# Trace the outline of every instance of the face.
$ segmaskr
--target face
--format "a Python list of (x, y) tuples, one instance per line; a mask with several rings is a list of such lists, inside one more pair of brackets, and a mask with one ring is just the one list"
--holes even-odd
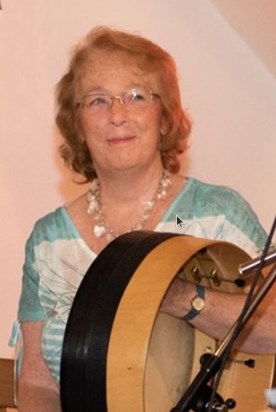
[[(159, 148), (160, 140), (160, 135), (164, 130), (165, 124), (162, 114), (160, 99), (154, 98), (145, 107), (137, 109), (120, 103), (119, 99), (113, 99), (111, 107), (103, 113), (90, 113), (80, 106), (78, 110), (82, 135), (88, 146), (97, 174), (119, 171), (126, 171), (136, 168), (144, 168), (156, 164), (161, 165), (161, 160)], [(142, 89), (158, 93), (157, 80), (154, 75), (143, 73), (130, 59), (124, 52), (96, 51), (93, 55), (88, 64), (81, 80), (78, 92), (79, 97), (85, 96), (92, 93), (115, 96), (120, 96), (130, 89)]]

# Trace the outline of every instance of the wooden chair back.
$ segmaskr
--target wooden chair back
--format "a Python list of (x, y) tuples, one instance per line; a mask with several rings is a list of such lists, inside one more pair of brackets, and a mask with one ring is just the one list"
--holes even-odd
[(0, 358), (0, 412), (4, 412), (7, 411), (7, 408), (15, 408), (14, 395), (14, 360), (8, 359)]

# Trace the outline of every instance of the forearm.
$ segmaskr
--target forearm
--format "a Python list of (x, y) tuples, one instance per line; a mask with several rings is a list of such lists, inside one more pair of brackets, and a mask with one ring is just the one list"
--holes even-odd
[[(245, 300), (245, 296), (241, 295), (221, 293), (211, 289), (206, 289), (205, 294), (206, 305), (204, 310), (190, 322), (195, 326), (195, 327), (208, 335), (220, 340), (225, 337), (237, 319), (242, 309)], [(249, 321), (237, 340), (235, 346), (242, 350), (247, 352), (272, 353), (276, 353), (276, 339), (274, 330), (276, 323), (275, 306), (276, 304), (275, 293), (272, 289)], [(177, 317), (183, 317), (190, 309), (190, 303), (195, 294), (195, 284), (191, 282), (187, 282), (177, 278), (173, 283), (166, 295), (162, 305), (161, 310), (169, 313)]]
[(23, 383), (18, 387), (18, 412), (28, 412), (32, 411), (37, 412), (61, 412), (60, 401), (58, 391), (52, 389), (47, 388), (38, 386), (33, 384)]

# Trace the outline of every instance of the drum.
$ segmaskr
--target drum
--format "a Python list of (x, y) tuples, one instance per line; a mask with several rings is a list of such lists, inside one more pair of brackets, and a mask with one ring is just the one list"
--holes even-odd
[[(88, 270), (77, 292), (69, 317), (64, 339), (61, 367), (61, 395), (63, 412), (130, 412), (168, 412), (178, 401), (199, 369), (199, 359), (203, 353), (213, 352), (219, 343), (195, 330), (186, 321), (158, 312), (165, 293), (176, 275), (228, 293), (242, 293), (234, 281), (238, 273), (238, 266), (249, 259), (248, 255), (237, 247), (229, 243), (167, 233), (140, 231), (121, 236), (108, 245), (100, 254)], [(233, 397), (237, 403), (235, 411), (242, 412), (263, 409), (266, 405), (264, 397), (264, 389), (270, 386), (274, 367), (274, 356), (251, 356), (233, 350), (218, 391), (223, 398)]]

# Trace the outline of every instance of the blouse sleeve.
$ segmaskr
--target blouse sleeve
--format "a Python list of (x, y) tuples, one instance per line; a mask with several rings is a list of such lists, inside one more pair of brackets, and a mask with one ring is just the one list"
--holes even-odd
[(39, 275), (36, 269), (35, 255), (34, 250), (34, 234), (33, 232), (26, 244), (25, 253), (25, 260), (23, 268), (22, 287), (20, 299), (19, 303), (18, 316), (18, 321), (33, 321), (44, 320), (44, 313), (42, 307), (40, 303), (38, 291), (39, 289)]
[(223, 239), (236, 244), (244, 250), (251, 256), (254, 257), (264, 247), (267, 237), (267, 235), (262, 226), (256, 214), (249, 203), (241, 196), (236, 192), (232, 191), (229, 197), (227, 193), (224, 200), (225, 210), (225, 219), (224, 224), (222, 227)]

